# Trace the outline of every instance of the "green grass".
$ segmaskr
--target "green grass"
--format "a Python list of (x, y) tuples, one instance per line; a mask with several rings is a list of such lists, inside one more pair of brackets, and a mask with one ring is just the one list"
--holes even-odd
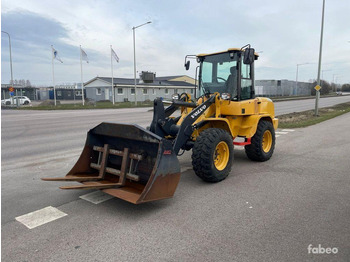
[(310, 110), (302, 112), (286, 114), (284, 115), (278, 116), (279, 122), (279, 128), (296, 128), (305, 127), (319, 123), (349, 112), (350, 112), (350, 102), (339, 104), (331, 107), (323, 108), (319, 109), (319, 116), (315, 116), (315, 110)]
[[(315, 95), (304, 96), (300, 95), (301, 96), (283, 96), (269, 97), (272, 101), (276, 102), (283, 101), (300, 100), (309, 99), (315, 99)], [(337, 96), (335, 92), (331, 92), (331, 93), (324, 95), (320, 96), (323, 98), (324, 97), (335, 97)]]
[(138, 102), (136, 107), (134, 102), (121, 102), (113, 104), (112, 102), (96, 102), (96, 104), (85, 103), (85, 105), (79, 104), (57, 104), (56, 106), (52, 105), (46, 105), (30, 106), (17, 108), (20, 110), (66, 110), (85, 109), (109, 109), (116, 108), (114, 109), (123, 108), (145, 107), (149, 107), (153, 106), (153, 102)]

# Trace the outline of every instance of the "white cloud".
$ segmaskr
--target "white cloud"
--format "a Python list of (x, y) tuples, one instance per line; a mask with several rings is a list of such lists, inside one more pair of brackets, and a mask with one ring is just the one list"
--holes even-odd
[[(120, 77), (133, 77), (133, 52), (132, 27), (152, 19), (152, 24), (136, 29), (136, 38), (137, 70), (156, 71), (158, 76), (167, 75), (188, 74), (194, 76), (194, 65), (189, 72), (183, 70), (184, 55), (218, 51), (250, 43), (259, 51), (263, 51), (256, 65), (257, 70), (256, 78), (295, 79), (296, 64), (306, 62), (317, 63), (318, 57), (320, 25), (322, 2), (317, 0), (303, 1), (251, 1), (247, 2), (237, 1), (125, 1), (69, 1), (65, 0), (57, 2), (47, 1), (38, 1), (4, 0), (2, 4), (2, 13), (28, 11), (57, 22), (66, 30), (66, 35), (56, 40), (63, 44), (76, 47), (76, 54), (61, 51), (62, 56), (66, 55), (65, 62), (61, 67), (66, 74), (62, 73), (62, 82), (69, 82), (64, 80), (65, 75), (69, 81), (80, 81), (78, 48), (81, 44), (91, 60), (89, 65), (84, 67), (84, 81), (97, 76), (110, 76), (110, 66), (109, 47), (111, 43), (120, 58), (120, 63), (115, 65), (115, 76)], [(330, 68), (333, 70), (324, 72), (328, 79), (334, 74), (340, 74), (342, 82), (350, 82), (350, 77), (347, 73), (350, 69), (349, 59), (350, 47), (348, 31), (350, 25), (347, 16), (350, 10), (348, 1), (335, 0), (326, 2), (326, 14), (323, 59), (323, 70)], [(300, 68), (300, 80), (308, 80), (316, 77), (318, 64), (311, 64)], [(40, 63), (33, 68), (37, 71), (35, 78), (40, 78)], [(42, 79), (50, 83), (50, 76)]]

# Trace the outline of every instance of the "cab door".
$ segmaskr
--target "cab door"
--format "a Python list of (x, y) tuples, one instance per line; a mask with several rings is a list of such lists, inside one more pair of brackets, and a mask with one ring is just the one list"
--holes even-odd
[(241, 83), (240, 94), (240, 100), (246, 100), (253, 99), (254, 97), (254, 85), (253, 64), (245, 64), (243, 63), (243, 59), (241, 59), (241, 72), (240, 79)]

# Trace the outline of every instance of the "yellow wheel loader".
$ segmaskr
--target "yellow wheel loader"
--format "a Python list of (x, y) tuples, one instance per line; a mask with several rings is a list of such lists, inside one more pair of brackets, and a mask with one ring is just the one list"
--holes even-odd
[[(180, 179), (180, 166), (177, 156), (185, 150), (192, 150), (192, 163), (195, 174), (204, 181), (211, 182), (218, 182), (226, 178), (230, 173), (234, 157), (234, 145), (245, 146), (246, 155), (253, 161), (266, 161), (272, 156), (275, 145), (275, 131), (278, 125), (278, 121), (274, 114), (274, 105), (269, 98), (255, 97), (254, 84), (254, 61), (259, 58), (252, 48), (248, 45), (241, 48), (231, 48), (225, 51), (208, 54), (200, 54), (196, 56), (185, 56), (185, 66), (188, 71), (190, 64), (190, 58), (195, 58), (199, 64), (197, 100), (193, 100), (190, 94), (174, 94), (172, 101), (165, 101), (160, 98), (155, 99), (153, 118), (149, 128), (145, 129), (135, 124), (124, 124), (103, 122), (88, 132), (85, 146), (81, 155), (74, 167), (63, 178), (42, 178), (47, 181), (74, 181), (82, 184), (60, 187), (64, 189), (99, 189), (109, 194), (135, 204), (168, 198), (172, 197)], [(173, 116), (178, 109), (182, 113), (178, 116)]]

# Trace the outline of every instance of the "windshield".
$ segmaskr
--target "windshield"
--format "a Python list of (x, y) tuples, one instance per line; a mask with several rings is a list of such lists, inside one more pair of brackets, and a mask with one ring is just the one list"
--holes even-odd
[(232, 59), (229, 53), (223, 53), (221, 54), (206, 56), (201, 64), (201, 67), (199, 79), (200, 88), (200, 96), (207, 93), (212, 93), (216, 92), (223, 93), (230, 93), (232, 98), (235, 98), (237, 95), (237, 79), (238, 75), (237, 66), (238, 56), (236, 52)]

